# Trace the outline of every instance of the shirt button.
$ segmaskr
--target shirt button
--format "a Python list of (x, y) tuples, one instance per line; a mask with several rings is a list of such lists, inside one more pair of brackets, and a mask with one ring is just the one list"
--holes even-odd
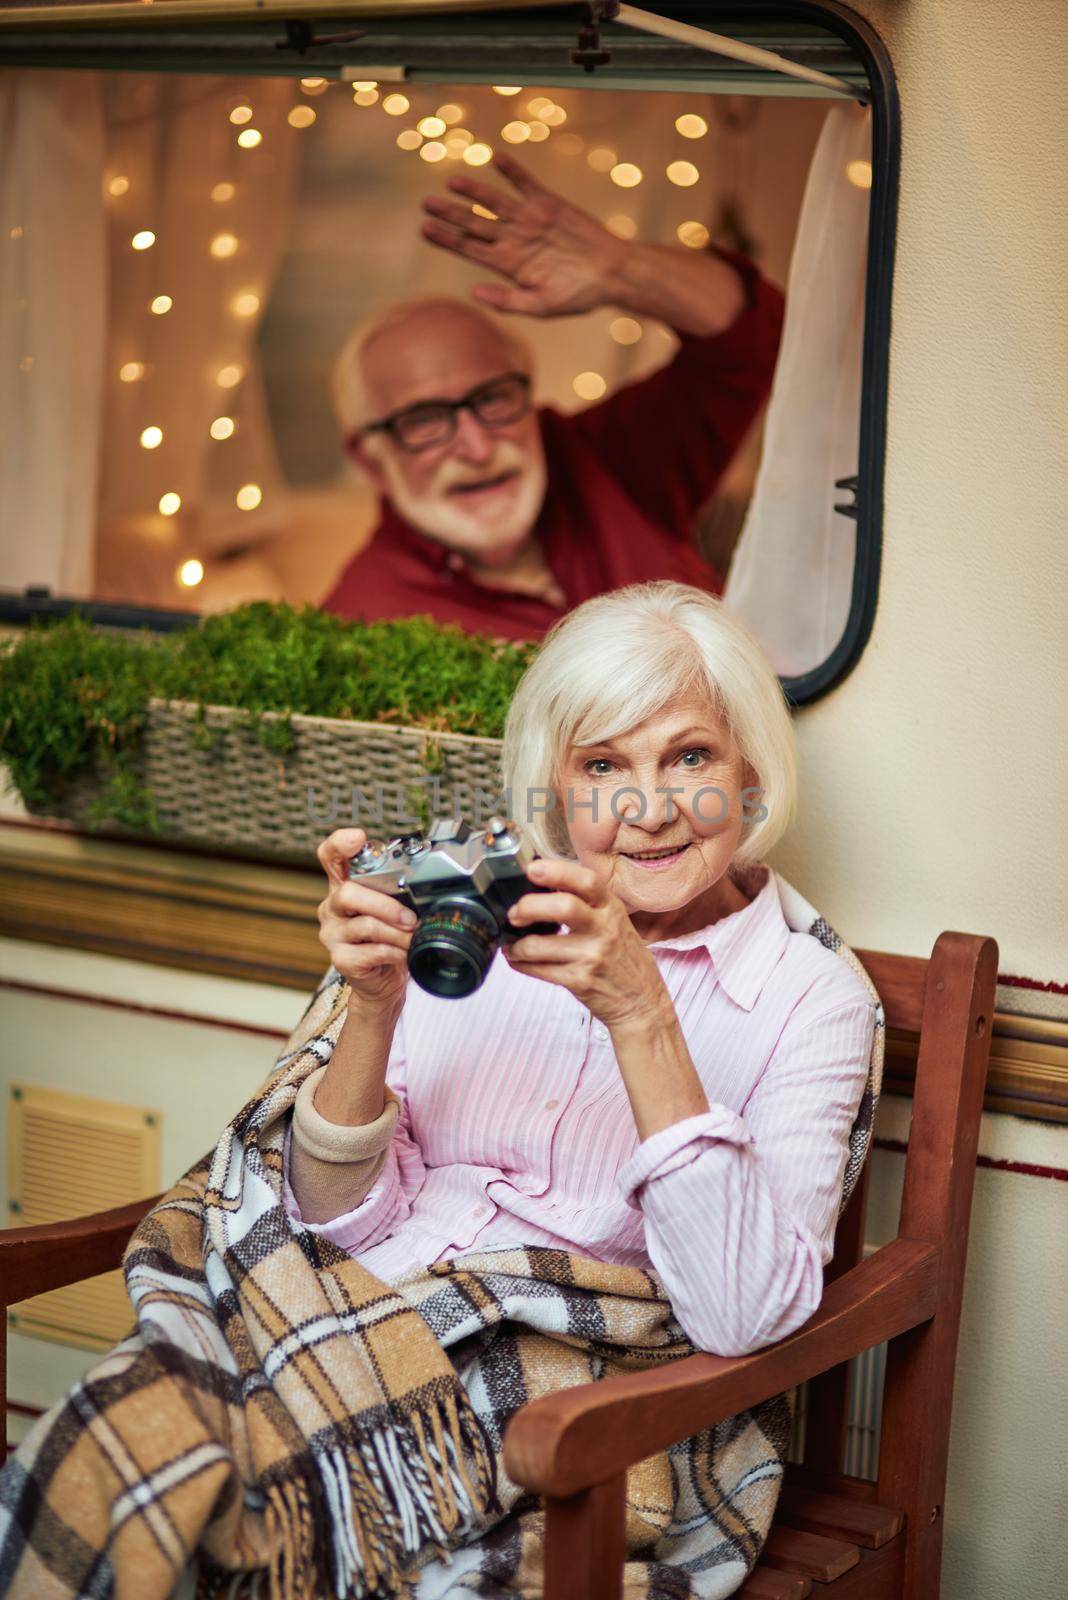
[(559, 1103), (558, 1099), (554, 1098), (550, 1098), (545, 1103), (545, 1109), (548, 1110), (554, 1109)]
[(472, 1210), (471, 1215), (474, 1217), (478, 1217), (482, 1215), (482, 1206), (476, 1205)]
[(601, 1041), (607, 1040), (609, 1036), (609, 1030), (605, 1025), (598, 1023), (594, 1030), (596, 1038)]

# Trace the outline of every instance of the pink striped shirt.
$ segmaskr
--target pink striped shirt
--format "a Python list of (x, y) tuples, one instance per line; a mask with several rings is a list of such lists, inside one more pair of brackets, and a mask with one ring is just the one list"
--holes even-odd
[[(569, 991), (513, 970), (498, 953), (480, 990), (461, 1001), (436, 998), (410, 983), (388, 1062), (386, 1080), (401, 1102), (401, 1114), (380, 1175), (357, 1208), (325, 1224), (303, 1226), (336, 1242), (383, 1280), (394, 1281), (408, 1269), (464, 1252), (527, 1244), (571, 1250), (603, 1260), (656, 1268), (679, 1322), (696, 1347), (727, 1356), (749, 1353), (794, 1331), (817, 1309), (833, 1241), (851, 1130), (866, 1080), (876, 1010), (869, 993), (847, 964), (809, 935), (787, 927), (773, 870), (756, 866), (742, 882), (750, 904), (703, 930), (650, 944), (711, 1108), (640, 1140), (607, 1030)], [(286, 1208), (300, 1222), (299, 1209), (286, 1183)]]

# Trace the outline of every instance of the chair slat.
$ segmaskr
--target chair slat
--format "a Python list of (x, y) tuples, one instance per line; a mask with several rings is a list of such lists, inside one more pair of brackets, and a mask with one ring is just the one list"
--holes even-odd
[(901, 1532), (905, 1520), (903, 1512), (880, 1505), (858, 1501), (847, 1496), (813, 1492), (786, 1484), (781, 1493), (776, 1515), (779, 1520), (810, 1531), (842, 1538), (870, 1549), (877, 1549)]
[(799, 1572), (820, 1582), (829, 1583), (857, 1564), (861, 1558), (857, 1545), (775, 1523), (772, 1528), (762, 1554), (762, 1559), (765, 1564), (792, 1572)]
[(753, 1571), (737, 1593), (739, 1600), (805, 1600), (811, 1595), (813, 1587), (811, 1580), (801, 1574), (782, 1571), (761, 1565)]

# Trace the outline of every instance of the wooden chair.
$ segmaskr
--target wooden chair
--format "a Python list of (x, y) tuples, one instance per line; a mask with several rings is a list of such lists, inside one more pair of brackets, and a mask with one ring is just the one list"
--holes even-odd
[[(621, 1600), (626, 1467), (805, 1380), (810, 1383), (804, 1464), (788, 1469), (773, 1528), (756, 1569), (738, 1591), (741, 1600), (797, 1600), (826, 1593), (836, 1600), (937, 1600), (953, 1383), (975, 1165), (995, 995), (998, 949), (993, 939), (947, 931), (939, 937), (929, 960), (858, 951), (882, 998), (888, 1027), (919, 1033), (919, 1054), (898, 1237), (862, 1261), (867, 1167), (840, 1222), (820, 1309), (793, 1335), (745, 1358), (700, 1354), (663, 1368), (574, 1388), (532, 1402), (513, 1418), (505, 1440), (505, 1462), (512, 1479), (544, 1497), (547, 1509), (544, 1600)], [(0, 1281), (5, 1308), (33, 1294), (75, 1282), (118, 1265), (128, 1236), (152, 1200), (71, 1222), (0, 1233)], [(842, 1475), (849, 1363), (853, 1356), (888, 1340), (878, 1477), (875, 1483)]]

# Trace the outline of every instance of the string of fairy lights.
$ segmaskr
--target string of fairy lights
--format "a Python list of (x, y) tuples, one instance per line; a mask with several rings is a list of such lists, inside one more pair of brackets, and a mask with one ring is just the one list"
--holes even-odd
[[(319, 115), (311, 101), (329, 91), (351, 87), (353, 106), (406, 122), (395, 135), (395, 148), (432, 165), (452, 161), (478, 168), (490, 163), (495, 147), (489, 136), (481, 137), (466, 122), (488, 121), (496, 102), (482, 95), (482, 106), (467, 108), (450, 100), (418, 115), (409, 95), (369, 80), (340, 85), (319, 76), (299, 81), (304, 100), (288, 110), (287, 126), (300, 132), (314, 126)], [(494, 85), (491, 92), (517, 112), (499, 125), (497, 136), (506, 145), (538, 144), (552, 139), (557, 153), (573, 158), (583, 157), (588, 168), (622, 191), (634, 190), (648, 178), (644, 169), (608, 143), (591, 142), (567, 126), (568, 110), (542, 92), (518, 101), (527, 91), (522, 86)], [(675, 132), (686, 143), (663, 169), (663, 178), (680, 190), (693, 190), (701, 182), (701, 168), (683, 152), (709, 136), (709, 122), (696, 112), (684, 112), (674, 119)], [(255, 125), (255, 109), (248, 99), (237, 94), (227, 113), (239, 151), (262, 148), (265, 133)], [(254, 284), (229, 295), (228, 310), (238, 323), (257, 317), (261, 309), (261, 290)], [(609, 337), (622, 346), (634, 345), (645, 335), (643, 324), (632, 316), (617, 316), (608, 326)], [(607, 392), (604, 375), (590, 370), (575, 373), (571, 385), (578, 398), (592, 402)], [(238, 234), (224, 227), (212, 235), (208, 247), (211, 257), (224, 262), (237, 256), (243, 244)], [(710, 242), (709, 228), (691, 216), (678, 222), (675, 231), (679, 243), (699, 250)], [(246, 374), (241, 362), (224, 362), (214, 373), (214, 384), (223, 396), (238, 389)], [(235, 487), (233, 503), (240, 512), (254, 512), (265, 500), (261, 485), (251, 480)], [(207, 428), (211, 440), (220, 444), (236, 436), (239, 421), (221, 407)], [(198, 557), (183, 559), (175, 574), (176, 586), (189, 590), (204, 580), (204, 565)], [(161, 518), (177, 517), (184, 506), (179, 486), (163, 485), (155, 507)], [(635, 238), (638, 224), (632, 213), (620, 209), (605, 216), (605, 225), (621, 239)], [(139, 434), (140, 448), (155, 452), (164, 444), (165, 431), (158, 421), (143, 419)], [(175, 297), (162, 289), (148, 300), (147, 315), (158, 318), (172, 313)], [(127, 360), (117, 370), (123, 385), (141, 382), (149, 368), (143, 360)], [(128, 246), (135, 252), (148, 252), (158, 244), (155, 230), (144, 226), (131, 235)], [(848, 180), (861, 188), (871, 188), (871, 164), (856, 160), (845, 169)], [(117, 200), (131, 192), (131, 180), (119, 172), (105, 179), (105, 195)], [(210, 187), (213, 203), (225, 207), (238, 193), (235, 182), (222, 181)], [(495, 213), (475, 203), (474, 211), (493, 220)]]

